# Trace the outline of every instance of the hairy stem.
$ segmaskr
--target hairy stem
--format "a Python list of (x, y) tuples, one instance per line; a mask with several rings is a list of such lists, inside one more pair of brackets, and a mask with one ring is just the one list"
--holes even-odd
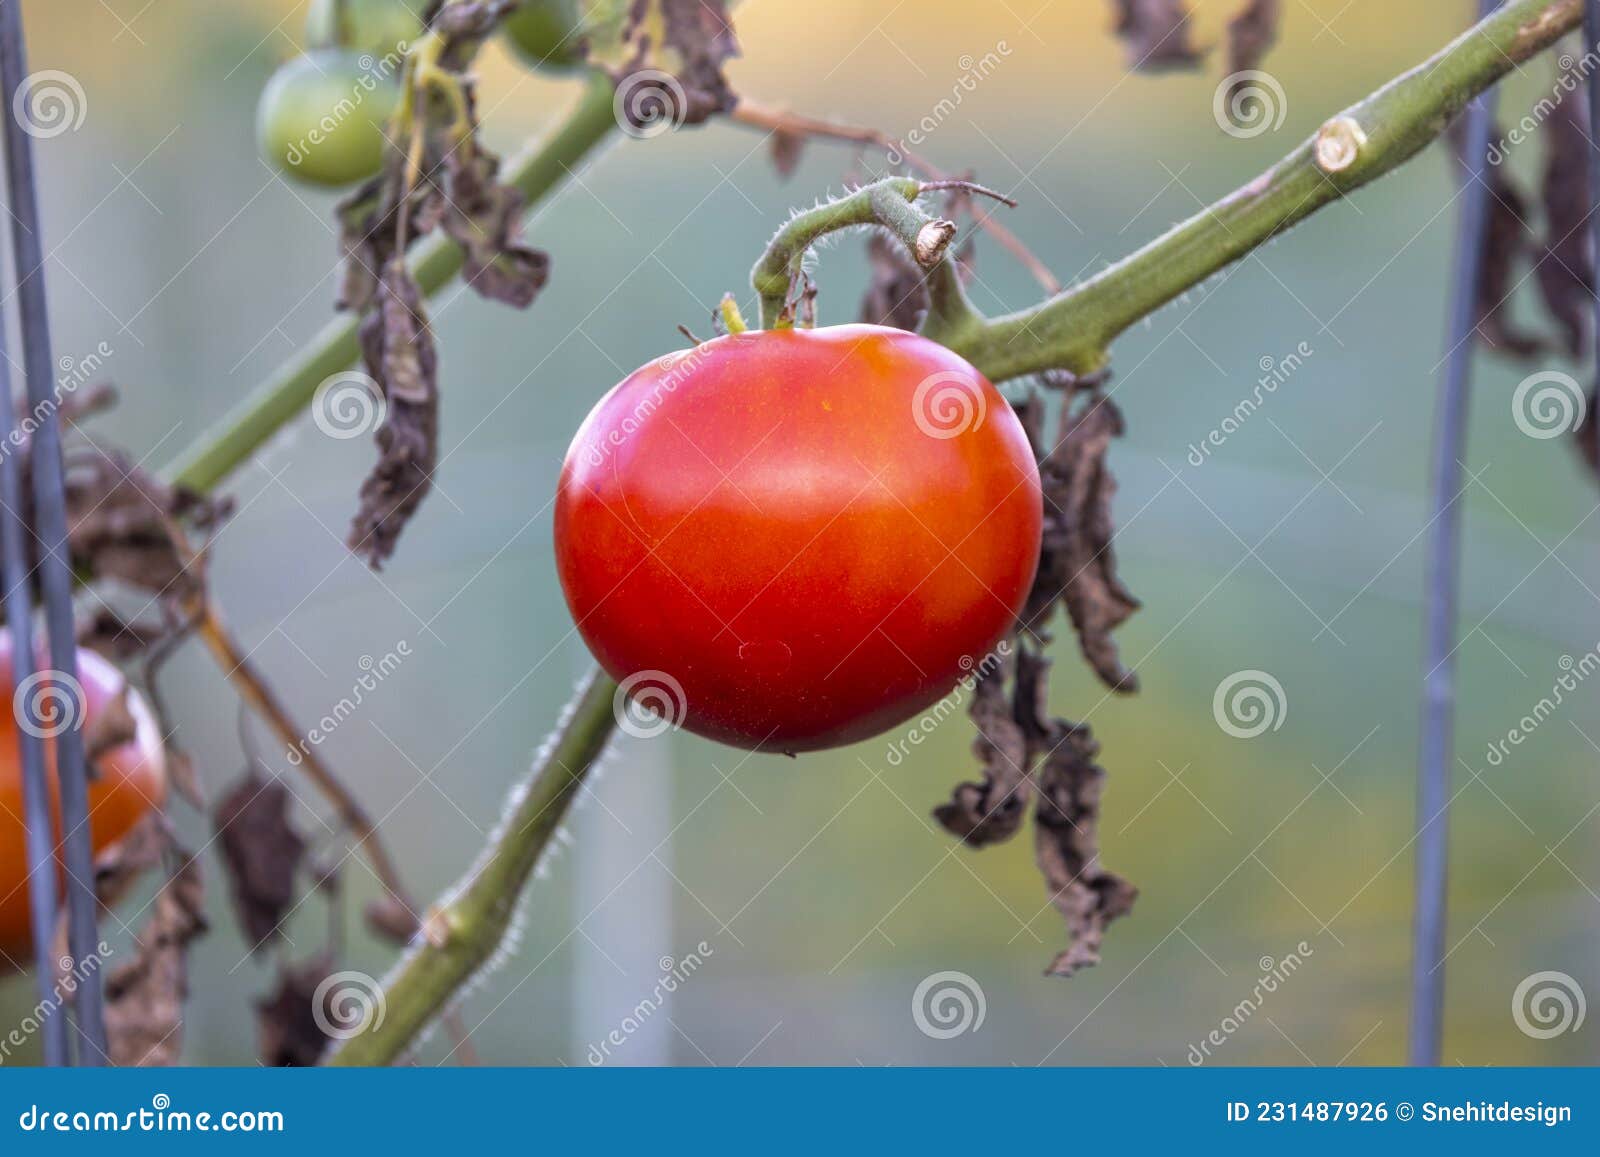
[[(946, 180), (949, 175), (881, 130), (842, 123), (768, 107), (741, 97), (730, 116), (734, 122), (767, 132), (874, 146), (888, 153), (890, 162), (898, 165), (897, 156), (909, 168), (932, 180)], [(1063, 287), (1049, 269), (1015, 234), (994, 218), (992, 210), (979, 211), (974, 207), (974, 223), (1011, 254), (1031, 273), (1048, 294), (1055, 294)]]
[(366, 1066), (390, 1064), (404, 1054), (423, 1030), (445, 1011), (459, 991), (493, 955), (507, 936), (523, 889), (616, 726), (613, 703), (617, 685), (596, 669), (586, 677), (555, 731), (536, 758), (528, 781), (516, 790), (507, 813), (479, 861), (424, 920), (420, 936), (384, 982), (384, 1017), (368, 1030), (344, 1042), (327, 1059), (329, 1065)]
[[(359, 357), (358, 336), (359, 316), (343, 315), (329, 322), (298, 354), (283, 365), (189, 449), (167, 471), (174, 483), (203, 491), (212, 489), (309, 404), (318, 386), (328, 377), (349, 368)], [(552, 135), (506, 163), (506, 181), (520, 190), (529, 203), (536, 202), (558, 185), (573, 167), (617, 128), (613, 112), (613, 88), (609, 79), (596, 72), (575, 107)], [(424, 294), (432, 295), (450, 283), (463, 267), (462, 248), (441, 233), (418, 243), (410, 258), (415, 277)]]
[(883, 218), (882, 208), (890, 198), (897, 199), (908, 212), (914, 212), (910, 204), (920, 192), (921, 182), (911, 178), (887, 178), (844, 197), (797, 214), (778, 231), (751, 273), (751, 282), (760, 299), (760, 325), (767, 330), (778, 326), (789, 302), (791, 290), (801, 274), (804, 256), (813, 243), (832, 232), (865, 225), (903, 226), (894, 230), (908, 249), (915, 250), (920, 221), (910, 225), (911, 218), (899, 217), (894, 223)]

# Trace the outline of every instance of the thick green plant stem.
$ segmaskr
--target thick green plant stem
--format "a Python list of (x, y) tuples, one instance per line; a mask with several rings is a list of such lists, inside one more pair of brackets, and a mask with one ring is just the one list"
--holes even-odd
[[(965, 300), (947, 259), (931, 268), (932, 306), (922, 332), (962, 354), (994, 382), (1055, 368), (1087, 373), (1104, 365), (1111, 341), (1128, 327), (1331, 202), (1400, 166), (1442, 133), (1468, 101), (1581, 23), (1582, 0), (1511, 0), (1426, 61), (1323, 124), (1317, 132), (1265, 172), (1120, 261), (1034, 307), (988, 320)], [(762, 326), (771, 327), (778, 317), (807, 248), (831, 232), (866, 224), (889, 226), (915, 254), (905, 215), (890, 215), (883, 191), (894, 188), (909, 202), (920, 186), (911, 179), (890, 178), (795, 215), (774, 238), (751, 276), (762, 305)]]
[(383, 983), (382, 1017), (374, 1016), (367, 1030), (343, 1042), (325, 1061), (332, 1066), (372, 1066), (392, 1063), (404, 1054), (422, 1032), (445, 1012), (458, 992), (489, 961), (509, 933), (522, 891), (615, 728), (614, 700), (618, 687), (597, 669), (586, 676), (555, 731), (535, 760), (529, 781), (518, 788), (499, 829), (492, 835), (484, 854), (461, 881), (425, 917), (418, 938)]
[[(327, 324), (300, 353), (287, 362), (185, 452), (167, 471), (171, 481), (201, 491), (212, 489), (309, 404), (318, 386), (328, 377), (349, 368), (360, 357), (357, 334), (360, 318), (343, 314)], [(612, 81), (596, 72), (572, 111), (552, 135), (506, 162), (506, 180), (520, 190), (531, 205), (555, 188), (582, 159), (615, 130)], [(410, 261), (422, 292), (430, 296), (449, 284), (463, 268), (463, 253), (460, 246), (440, 232), (417, 244)]]
[(1511, 0), (1423, 63), (1326, 122), (1311, 138), (1254, 180), (1181, 223), (1130, 256), (1039, 305), (955, 332), (947, 342), (995, 382), (1056, 367), (1086, 373), (1104, 364), (1110, 342), (1132, 324), (1329, 203), (1401, 165), (1439, 135), (1470, 99), (1580, 23), (1581, 0)]

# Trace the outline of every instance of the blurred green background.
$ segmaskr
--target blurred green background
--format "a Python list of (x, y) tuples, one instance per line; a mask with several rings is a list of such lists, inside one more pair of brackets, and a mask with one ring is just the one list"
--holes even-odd
[[(928, 810), (974, 770), (965, 721), (950, 721), (910, 760), (891, 766), (886, 740), (798, 761), (742, 754), (691, 737), (619, 742), (524, 909), (518, 940), (461, 1009), (485, 1060), (575, 1066), (656, 986), (663, 963), (707, 946), (703, 965), (608, 1063), (1189, 1064), (1189, 1052), (1250, 993), (1263, 969), (1307, 942), (1304, 966), (1213, 1053), (1216, 1063), (1398, 1063), (1406, 1031), (1424, 481), (1453, 215), (1445, 153), (1434, 147), (1396, 176), (1325, 212), (1129, 332), (1115, 347), (1116, 391), (1130, 430), (1115, 452), (1121, 571), (1146, 606), (1119, 634), (1144, 683), (1140, 696), (1109, 700), (1064, 637), (1057, 646), (1053, 707), (1096, 728), (1108, 772), (1103, 857), (1143, 890), (1134, 914), (1110, 929), (1102, 965), (1067, 981), (1040, 976), (1062, 939), (1027, 840), (972, 854), (931, 825)], [(775, 177), (759, 133), (718, 124), (609, 147), (533, 215), (527, 233), (554, 256), (552, 285), (525, 315), (451, 289), (437, 301), (446, 457), (433, 495), (381, 576), (348, 556), (341, 542), (372, 447), (297, 423), (230, 482), (240, 510), (215, 549), (214, 586), (234, 626), (307, 726), (351, 690), (361, 664), (407, 640), (413, 655), (322, 748), (378, 816), (416, 894), (436, 895), (466, 868), (586, 660), (553, 579), (548, 502), (566, 442), (593, 401), (627, 370), (679, 344), (726, 289), (748, 300), (748, 266), (784, 215), (882, 162), (814, 144), (790, 180)], [(85, 124), (40, 146), (57, 355), (84, 356), (104, 340), (125, 403), (99, 429), (160, 465), (214, 421), (325, 322), (336, 288), (330, 197), (289, 186), (255, 157), (252, 110), (265, 78), (298, 47), (304, 6), (287, 0), (109, 0), (97, 5), (28, 4), (33, 67), (69, 71), (88, 95)], [(1335, 111), (1427, 55), (1465, 26), (1470, 4), (1295, 0), (1267, 66), (1285, 89), (1284, 124), (1249, 140), (1222, 133), (1211, 112), (1222, 54), (1195, 75), (1129, 76), (1104, 3), (813, 0), (804, 6), (754, 0), (741, 6), (734, 87), (756, 100), (906, 133), (952, 92), (973, 59), (1006, 52), (918, 150), (1017, 197), (1005, 219), (1064, 280), (1099, 268), (1255, 174)], [(1587, 687), (1498, 768), (1483, 755), (1599, 637), (1597, 489), (1565, 442), (1525, 438), (1511, 421), (1511, 389), (1533, 368), (1479, 358), (1467, 516), (1445, 1060), (1454, 1064), (1600, 1061), (1600, 1023), (1542, 1041), (1517, 1029), (1511, 994), (1529, 973), (1558, 969), (1598, 993), (1600, 687)], [(212, 934), (195, 947), (185, 1059), (249, 1065), (255, 1054), (251, 1002), (272, 988), (277, 961), (247, 958), (211, 861)], [(171, 664), (163, 686), (214, 796), (242, 769), (235, 699), (194, 645)], [(507, 149), (559, 119), (577, 84), (531, 76), (493, 45), (480, 69), (490, 139)], [(1282, 726), (1248, 741), (1223, 733), (1211, 713), (1218, 682), (1244, 668), (1272, 672), (1286, 693)], [(919, 982), (942, 970), (967, 973), (984, 993), (983, 1025), (947, 1040), (920, 1032), (911, 1005)], [(1187, 454), (1299, 342), (1314, 351), (1264, 407), (1197, 468)], [(824, 320), (853, 320), (865, 267), (853, 238), (823, 251), (819, 271)], [(359, 925), (375, 880), (346, 860), (347, 967), (381, 975), (393, 954)], [(1037, 299), (1029, 276), (981, 237), (974, 299), (993, 312)], [(1505, 112), (1519, 116), (1553, 85), (1553, 62), (1537, 60), (1505, 86)], [(288, 955), (309, 956), (327, 937), (322, 900), (295, 916)], [(33, 993), (16, 977), (0, 983), (0, 1026), (20, 1019)], [(1198, 3), (1199, 41), (1216, 44), (1233, 3)], [(331, 861), (346, 847), (311, 810), (300, 817)], [(1543, 162), (1536, 142), (1513, 152), (1512, 168), (1531, 176)], [(192, 844), (208, 841), (205, 820), (177, 809)], [(433, 1063), (450, 1050), (437, 1032), (420, 1055)]]

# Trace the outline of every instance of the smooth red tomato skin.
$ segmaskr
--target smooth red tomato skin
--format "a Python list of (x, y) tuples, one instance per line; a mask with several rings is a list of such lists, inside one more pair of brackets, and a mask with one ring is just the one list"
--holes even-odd
[(665, 673), (682, 688), (682, 725), (696, 733), (746, 748), (792, 753), (841, 745), (873, 736), (938, 701), (1009, 632), (1032, 584), (1040, 547), (1042, 501), (1036, 465), (1026, 434), (1001, 394), (968, 363), (938, 343), (891, 328), (852, 325), (809, 330), (759, 331), (719, 338), (637, 369), (599, 402), (580, 429), (564, 462), (555, 512), (556, 559), (564, 592), (581, 634), (605, 670), (619, 682), (645, 671)]
[[(27, 966), (31, 949), (24, 804), (10, 636), (0, 632), (0, 695), (5, 699), (0, 711), (0, 975), (7, 971), (8, 963)], [(165, 756), (159, 728), (143, 701), (130, 689), (127, 703), (136, 725), (135, 738), (102, 754), (96, 762), (95, 775), (88, 787), (92, 846), (97, 854), (120, 839), (146, 814), (163, 806), (166, 790)], [(80, 649), (77, 659), (79, 681), (84, 690), (85, 728), (92, 728), (96, 719), (128, 684), (118, 669), (94, 653)], [(55, 740), (44, 740), (53, 807), (56, 803)], [(55, 811), (59, 838), (59, 810)]]

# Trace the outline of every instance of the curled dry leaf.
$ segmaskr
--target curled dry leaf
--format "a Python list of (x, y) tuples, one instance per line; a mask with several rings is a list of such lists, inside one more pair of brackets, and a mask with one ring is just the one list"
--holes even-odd
[(296, 903), (295, 879), (306, 850), (305, 842), (289, 821), (290, 793), (279, 780), (267, 780), (253, 769), (219, 800), (213, 815), (222, 861), (229, 876), (234, 907), (253, 954), (281, 937), (281, 921)]
[(150, 916), (135, 938), (134, 958), (111, 971), (105, 981), (105, 1012), (109, 1060), (116, 1066), (161, 1066), (177, 1063), (182, 1047), (183, 1004), (188, 992), (187, 946), (206, 931), (203, 882), (199, 864), (192, 856), (180, 853), (180, 864), (153, 901)]
[(804, 134), (781, 126), (770, 135), (769, 154), (775, 171), (781, 179), (786, 179), (793, 175), (799, 165), (807, 138)]
[(1119, 692), (1137, 691), (1137, 677), (1122, 664), (1111, 632), (1141, 606), (1117, 576), (1111, 510), (1116, 484), (1105, 462), (1110, 441), (1123, 433), (1123, 418), (1114, 403), (1095, 389), (1105, 379), (1076, 379), (1057, 374), (1055, 384), (1066, 385), (1056, 440), (1040, 460), (1041, 483), (1045, 494), (1045, 520), (1040, 568), (1021, 622), (1026, 630), (1042, 641), (1049, 640), (1048, 619), (1057, 601), (1064, 605), (1076, 631), (1084, 657), (1106, 685)]
[(970, 679), (973, 696), (968, 712), (978, 732), (972, 747), (982, 766), (982, 782), (963, 782), (953, 791), (951, 801), (935, 809), (934, 817), (944, 828), (973, 848), (1010, 839), (1022, 824), (1030, 797), (1029, 759), (1026, 739), (1015, 717), (1006, 686), (1006, 664), (991, 663)]
[(1246, 0), (1243, 6), (1227, 25), (1228, 69), (1229, 74), (1258, 69), (1266, 53), (1276, 41), (1282, 13), (1281, 0)]
[(108, 580), (123, 583), (173, 605), (182, 604), (203, 591), (204, 577), (183, 545), (177, 528), (186, 524), (206, 532), (221, 524), (231, 511), (231, 501), (206, 498), (192, 491), (166, 484), (143, 469), (123, 450), (94, 443), (72, 444), (65, 459), (69, 549), (74, 570), (87, 581)]
[(1186, 0), (1113, 0), (1115, 18), (1114, 31), (1126, 46), (1129, 67), (1135, 70), (1152, 72), (1197, 66), (1204, 54), (1193, 46), (1190, 11)]
[[(1489, 188), (1488, 218), (1476, 291), (1476, 334), (1487, 346), (1521, 358), (1539, 353), (1544, 344), (1536, 334), (1518, 328), (1510, 318), (1510, 295), (1522, 276), (1519, 271), (1536, 250), (1528, 202), (1503, 164), (1486, 165), (1481, 176)], [(1458, 118), (1448, 131), (1448, 140), (1457, 164), (1459, 179), (1464, 179), (1467, 171), (1463, 158), (1465, 118)], [(1492, 130), (1493, 139), (1503, 138), (1497, 125)]]
[(1544, 221), (1542, 253), (1535, 265), (1535, 275), (1543, 304), (1560, 331), (1565, 352), (1572, 358), (1582, 358), (1594, 308), (1595, 268), (1589, 245), (1588, 220), (1591, 208), (1587, 164), (1589, 132), (1580, 84), (1573, 95), (1559, 101), (1543, 124), (1544, 168), (1539, 192)]
[(365, 557), (376, 570), (392, 555), (402, 530), (429, 491), (438, 451), (437, 357), (421, 294), (402, 259), (395, 256), (385, 269), (378, 308), (363, 321), (360, 334), (365, 366), (385, 396), (385, 417), (375, 436), (380, 458), (360, 488), (360, 505), (347, 539), (351, 550)]
[(301, 964), (286, 964), (280, 969), (277, 990), (255, 1004), (259, 1042), (259, 1055), (264, 1064), (276, 1067), (311, 1067), (316, 1065), (332, 1039), (321, 1025), (334, 1023), (318, 1005), (320, 985), (335, 970), (331, 957), (319, 955)]
[(1093, 761), (1099, 749), (1087, 726), (1058, 719), (1052, 722), (1036, 773), (1036, 855), (1051, 901), (1065, 920), (1071, 940), (1069, 947), (1053, 959), (1048, 974), (1069, 976), (1080, 968), (1098, 963), (1105, 929), (1113, 920), (1131, 912), (1138, 890), (1123, 878), (1104, 869), (1100, 862), (1098, 827), (1105, 771)]

